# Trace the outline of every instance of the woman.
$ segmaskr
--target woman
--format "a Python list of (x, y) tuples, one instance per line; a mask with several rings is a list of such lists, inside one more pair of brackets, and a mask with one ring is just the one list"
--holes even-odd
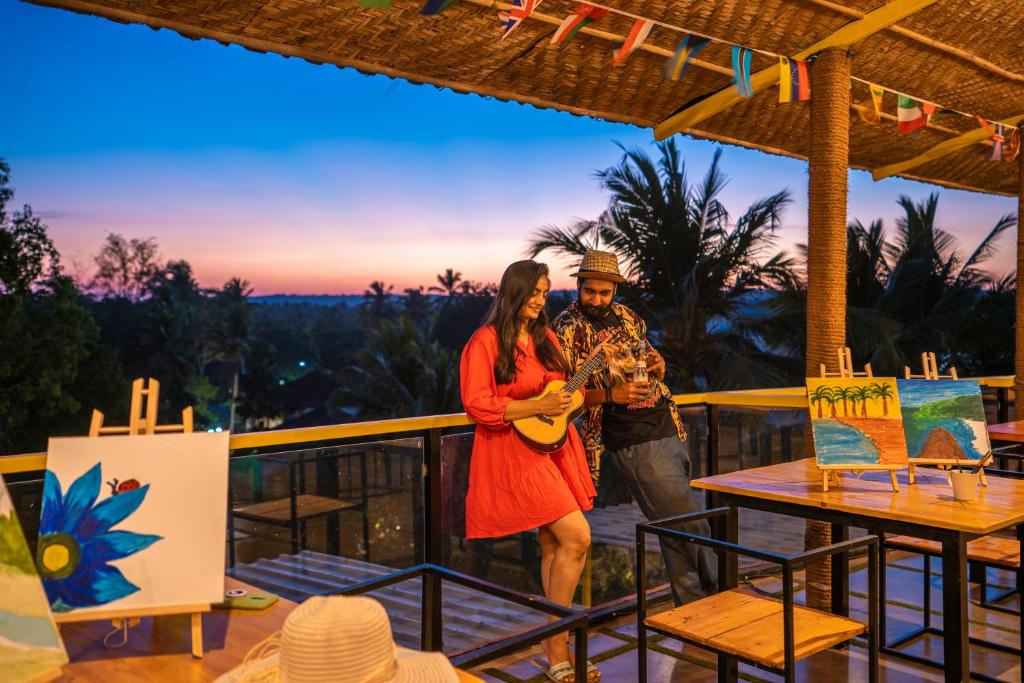
[[(570, 397), (566, 392), (554, 392), (539, 400), (529, 400), (554, 379), (564, 379), (567, 365), (553, 332), (548, 329), (544, 306), (550, 287), (547, 265), (528, 260), (513, 263), (506, 269), (484, 326), (475, 333), (464, 349), (461, 362), (461, 390), (463, 406), (477, 424), (472, 453), (466, 509), (467, 539), (501, 537), (537, 528), (542, 557), (541, 576), (546, 598), (558, 604), (569, 606), (580, 578), (590, 540), (589, 526), (581, 511), (590, 509), (596, 495), (580, 438), (572, 424), (563, 448), (547, 455), (531, 449), (513, 431), (510, 421), (537, 415), (561, 415), (568, 408)], [(567, 633), (545, 640), (549, 678), (560, 683), (574, 683), (575, 678), (569, 656)], [(588, 663), (588, 682), (600, 680), (598, 670)]]

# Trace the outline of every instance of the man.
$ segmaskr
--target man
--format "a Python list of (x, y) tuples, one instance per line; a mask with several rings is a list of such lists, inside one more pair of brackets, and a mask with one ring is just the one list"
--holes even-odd
[[(645, 321), (629, 308), (613, 301), (618, 283), (624, 282), (615, 253), (587, 250), (576, 274), (578, 298), (552, 322), (572, 371), (576, 371), (586, 360), (595, 346), (617, 332), (623, 333), (632, 353), (646, 355), (649, 384), (609, 380), (607, 373), (594, 374), (587, 386), (583, 438), (592, 473), (596, 481), (602, 457), (609, 459), (622, 476), (646, 517), (652, 520), (699, 510), (690, 485), (691, 467), (684, 443), (686, 436), (668, 388), (664, 383), (665, 361), (649, 343)], [(713, 554), (708, 548), (660, 539), (664, 559), (677, 605), (701, 598), (715, 590), (716, 574)], [(711, 531), (706, 521), (676, 527), (683, 530), (706, 535)]]

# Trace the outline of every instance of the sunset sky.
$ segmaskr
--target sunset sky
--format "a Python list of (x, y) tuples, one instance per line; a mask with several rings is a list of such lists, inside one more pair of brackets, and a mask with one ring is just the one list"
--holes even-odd
[[(0, 155), (11, 165), (16, 206), (28, 202), (48, 225), (69, 272), (85, 280), (105, 233), (157, 238), (164, 257), (190, 261), (201, 284), (215, 287), (234, 275), (249, 279), (257, 293), (359, 293), (374, 278), (402, 287), (432, 284), (435, 274), (451, 266), (473, 280), (496, 281), (506, 264), (523, 256), (529, 234), (540, 226), (596, 217), (607, 203), (592, 173), (615, 163), (621, 154), (614, 142), (654, 152), (652, 131), (422, 86), (183, 37), (175, 34), (7, 0), (0, 0), (0, 61), (3, 65), (4, 103), (0, 108)], [(780, 233), (780, 247), (790, 248), (806, 234), (806, 163), (731, 147), (724, 147), (723, 166), (731, 180), (723, 199), (734, 217), (755, 199), (788, 186), (796, 197)], [(1002, 214), (1016, 212), (1014, 199), (941, 189), (940, 224), (958, 236), (965, 251), (972, 249)], [(867, 221), (881, 216), (892, 229), (899, 193), (921, 200), (935, 187), (899, 180), (874, 183), (865, 172), (851, 172), (849, 215)], [(717, 145), (681, 137), (693, 182), (702, 175)], [(1005, 235), (991, 269), (999, 275), (1013, 268), (1013, 234)], [(550, 257), (557, 287), (569, 285), (568, 269)]]

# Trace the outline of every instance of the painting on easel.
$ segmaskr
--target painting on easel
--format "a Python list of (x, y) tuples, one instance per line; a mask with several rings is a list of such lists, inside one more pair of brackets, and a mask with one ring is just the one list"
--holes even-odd
[(218, 602), (222, 599), (224, 575), (224, 537), (226, 526), (228, 433), (191, 433), (97, 438), (52, 438), (49, 443), (36, 562), (54, 613), (160, 608), (177, 605)]
[(853, 471), (860, 466), (884, 466), (899, 467), (908, 465), (908, 455), (903, 430), (897, 387), (895, 378), (858, 377), (854, 378), (807, 378), (807, 386), (817, 465), (821, 467), (847, 467)]
[(911, 458), (948, 460), (952, 462), (963, 460), (984, 460), (991, 452), (980, 386), (976, 380), (934, 380), (910, 379), (897, 382), (908, 452)]
[(42, 680), (52, 678), (68, 660), (44, 590), (35, 569), (30, 551), (23, 534), (9, 494), (0, 477), (0, 660), (3, 664), (3, 672), (0, 676), (4, 681), (20, 682)]

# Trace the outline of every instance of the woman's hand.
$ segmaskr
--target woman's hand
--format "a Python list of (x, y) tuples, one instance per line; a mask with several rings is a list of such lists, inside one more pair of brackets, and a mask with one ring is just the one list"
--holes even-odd
[(571, 395), (563, 391), (554, 391), (535, 401), (537, 414), (549, 416), (557, 416), (563, 414), (568, 410), (571, 400)]

